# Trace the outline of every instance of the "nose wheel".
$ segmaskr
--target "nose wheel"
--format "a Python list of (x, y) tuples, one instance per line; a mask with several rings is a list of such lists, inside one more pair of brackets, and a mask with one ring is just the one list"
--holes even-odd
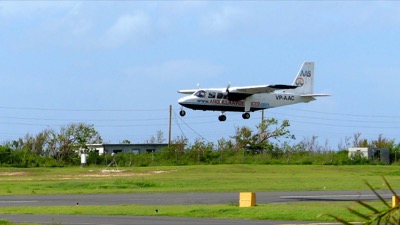
[(243, 119), (249, 119), (250, 118), (250, 114), (246, 112), (247, 113), (243, 113), (242, 116)]
[(179, 113), (180, 116), (183, 117), (187, 114), (186, 113), (184, 110), (181, 110)]

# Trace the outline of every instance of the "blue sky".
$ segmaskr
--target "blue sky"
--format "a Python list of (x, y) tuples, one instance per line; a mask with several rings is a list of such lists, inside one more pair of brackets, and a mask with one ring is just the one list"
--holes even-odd
[(173, 137), (186, 136), (192, 142), (197, 138), (213, 141), (232, 136), (237, 126), (248, 126), (253, 128), (260, 122), (261, 112), (253, 113), (250, 120), (243, 120), (240, 113), (227, 113), (228, 119), (223, 123), (218, 122), (218, 112), (202, 112), (187, 110), (186, 118), (179, 118), (178, 90), (200, 87), (226, 87), (230, 82), (232, 86), (291, 83), (303, 61), (315, 61), (315, 92), (333, 94), (307, 104), (300, 104), (267, 110), (264, 115), (282, 120), (287, 118), (291, 124), (290, 130), (299, 141), (316, 135), (321, 146), (326, 144), (334, 149), (347, 138), (358, 132), (368, 140), (375, 139), (380, 135), (400, 142), (400, 110), (397, 79), (400, 73), (400, 2), (391, 1), (168, 1), (0, 1), (0, 89), (0, 141), (4, 142), (22, 137), (28, 133), (34, 135), (47, 128), (57, 129), (61, 126), (75, 122), (92, 123), (107, 143), (117, 143), (126, 139), (134, 143), (140, 143), (151, 138), (160, 130), (168, 137), (169, 104), (173, 107)]

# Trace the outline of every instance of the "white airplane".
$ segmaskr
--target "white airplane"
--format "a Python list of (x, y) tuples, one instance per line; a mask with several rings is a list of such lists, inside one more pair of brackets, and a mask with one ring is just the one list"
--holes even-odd
[(250, 114), (249, 112), (299, 103), (307, 103), (317, 99), (314, 97), (329, 96), (328, 94), (313, 94), (314, 72), (314, 62), (304, 62), (292, 85), (284, 85), (280, 84), (272, 85), (265, 85), (249, 86), (235, 87), (219, 88), (181, 90), (177, 92), (184, 94), (192, 94), (190, 95), (179, 99), (178, 103), (183, 106), (180, 112), (180, 116), (185, 116), (186, 112), (182, 109), (185, 107), (195, 110), (212, 111), (221, 111), (221, 115), (218, 117), (219, 121), (225, 121), (226, 117), (225, 112), (229, 111), (238, 112), (243, 112), (242, 116), (244, 120), (250, 118)]

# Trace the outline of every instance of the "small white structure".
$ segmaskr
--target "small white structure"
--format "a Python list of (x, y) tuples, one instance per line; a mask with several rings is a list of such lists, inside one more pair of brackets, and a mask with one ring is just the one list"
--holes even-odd
[(356, 147), (352, 147), (354, 148), (349, 148), (348, 153), (349, 158), (352, 159), (357, 156), (360, 156), (369, 159), (378, 160), (382, 162), (389, 163), (390, 163), (390, 158), (389, 149), (387, 148), (376, 148)]
[(81, 167), (82, 167), (86, 166), (87, 160), (86, 161), (87, 155), (88, 154), (85, 154), (82, 150), (81, 152)]

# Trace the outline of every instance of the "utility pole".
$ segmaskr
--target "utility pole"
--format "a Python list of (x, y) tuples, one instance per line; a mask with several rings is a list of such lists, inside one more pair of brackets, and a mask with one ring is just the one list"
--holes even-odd
[(263, 140), (265, 136), (265, 131), (264, 116), (264, 108), (262, 111), (260, 128), (259, 141)]
[(168, 143), (168, 147), (170, 147), (171, 143), (171, 138), (172, 122), (172, 105), (170, 105), (169, 110), (169, 132)]
[(261, 119), (263, 122), (264, 118), (264, 108), (262, 111), (262, 115)]

